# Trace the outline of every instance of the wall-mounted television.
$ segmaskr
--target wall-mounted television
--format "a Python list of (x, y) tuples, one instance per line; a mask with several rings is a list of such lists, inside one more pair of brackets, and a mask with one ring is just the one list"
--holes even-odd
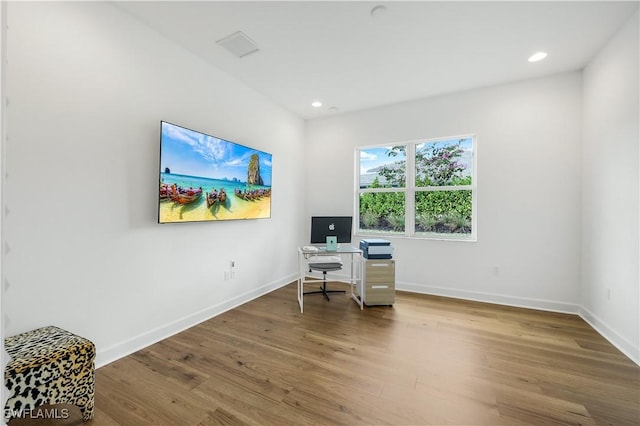
[(158, 214), (158, 223), (192, 222), (225, 220), (271, 218), (272, 154), (167, 122), (161, 120)]

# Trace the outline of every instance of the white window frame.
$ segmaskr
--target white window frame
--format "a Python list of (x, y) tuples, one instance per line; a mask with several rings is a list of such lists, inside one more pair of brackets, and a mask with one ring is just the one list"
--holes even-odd
[[(430, 240), (440, 240), (470, 242), (477, 242), (477, 155), (478, 149), (477, 138), (475, 134), (460, 135), (425, 139), (396, 143), (391, 143), (359, 147), (355, 148), (355, 174), (354, 211), (356, 236), (363, 237), (373, 236), (378, 237), (383, 236)], [(416, 187), (415, 176), (416, 166), (415, 162), (416, 146), (423, 143), (430, 143), (454, 139), (465, 139), (469, 137), (472, 141), (472, 185), (438, 186)], [(470, 190), (472, 199), (471, 234), (458, 234), (416, 235), (415, 230), (415, 192), (458, 191), (460, 190)], [(395, 146), (406, 146), (405, 188), (360, 188), (360, 151), (368, 149)], [(405, 229), (403, 233), (368, 232), (360, 229), (360, 196), (364, 193), (381, 193), (383, 192), (400, 192), (405, 194)]]

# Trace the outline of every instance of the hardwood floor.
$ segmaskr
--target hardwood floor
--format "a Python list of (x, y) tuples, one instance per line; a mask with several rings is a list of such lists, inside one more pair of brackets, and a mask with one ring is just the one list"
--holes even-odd
[(215, 424), (286, 425), (324, 424), (379, 425), (481, 424), (486, 425), (640, 425), (640, 369), (577, 316), (553, 313), (399, 292), (394, 307), (370, 307), (362, 311), (345, 295), (335, 295), (329, 303), (318, 295), (305, 298), (305, 314), (299, 313), (294, 283), (97, 370), (95, 419), (88, 425), (211, 425)]

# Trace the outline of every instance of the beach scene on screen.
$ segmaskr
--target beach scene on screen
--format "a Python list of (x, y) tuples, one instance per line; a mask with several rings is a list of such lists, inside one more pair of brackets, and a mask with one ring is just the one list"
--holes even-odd
[(247, 219), (270, 218), (271, 212), (272, 156), (268, 153), (169, 123), (161, 122), (161, 152), (160, 159), (158, 217), (160, 223)]

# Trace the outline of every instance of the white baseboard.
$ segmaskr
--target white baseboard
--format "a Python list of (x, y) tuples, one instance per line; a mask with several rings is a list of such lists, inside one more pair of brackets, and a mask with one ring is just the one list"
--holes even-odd
[(236, 307), (277, 289), (286, 285), (297, 279), (298, 274), (293, 274), (278, 281), (267, 284), (218, 304), (204, 309), (167, 324), (104, 349), (97, 350), (95, 365), (97, 369), (151, 345)]
[(636, 347), (625, 338), (616, 332), (589, 310), (578, 304), (567, 303), (537, 299), (502, 295), (498, 294), (438, 287), (419, 284), (403, 283), (396, 282), (396, 290), (469, 300), (518, 307), (578, 315), (601, 335), (636, 364), (640, 365), (640, 348)]
[(640, 347), (635, 346), (609, 326), (606, 322), (602, 320), (585, 307), (580, 306), (580, 310), (579, 315), (592, 327), (619, 350), (625, 355), (638, 365), (640, 366)]
[(446, 288), (420, 284), (406, 283), (396, 282), (396, 290), (454, 298), (518, 307), (563, 313), (578, 314), (579, 310), (579, 305), (575, 304), (540, 299), (526, 298), (492, 293)]

